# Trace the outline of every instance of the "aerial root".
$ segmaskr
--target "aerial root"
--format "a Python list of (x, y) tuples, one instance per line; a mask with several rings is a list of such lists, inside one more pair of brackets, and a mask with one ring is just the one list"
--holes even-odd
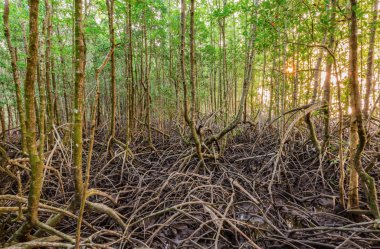
[[(234, 248), (290, 247), (295, 248), (336, 247), (345, 248), (357, 244), (363, 247), (372, 247), (378, 245), (379, 230), (375, 229), (378, 222), (369, 219), (368, 212), (350, 213), (334, 202), (339, 196), (338, 189), (330, 188), (329, 184), (339, 182), (336, 165), (326, 157), (316, 160), (317, 153), (308, 139), (306, 127), (296, 125), (298, 117), (293, 115), (290, 128), (286, 130), (282, 140), (278, 140), (278, 131), (271, 127), (246, 132), (244, 125), (237, 128), (240, 134), (228, 139), (225, 152), (215, 157), (204, 157), (210, 171), (196, 170), (199, 163), (193, 147), (183, 142), (180, 135), (162, 136), (154, 140), (157, 151), (153, 151), (136, 141), (131, 143), (134, 154), (121, 170), (125, 157), (125, 147), (115, 146), (115, 156), (108, 161), (106, 154), (107, 148), (104, 137), (96, 137), (90, 175), (90, 186), (87, 195), (80, 245), (99, 248), (129, 248), (140, 247), (161, 248), (165, 247)], [(66, 167), (70, 153), (66, 147), (58, 147), (51, 159), (49, 166), (60, 172), (63, 188), (58, 188), (60, 183), (54, 170), (47, 170), (39, 211), (38, 229), (27, 242), (5, 245), (14, 248), (52, 247), (70, 248), (74, 245), (77, 210), (69, 210), (73, 194), (70, 167)], [(13, 221), (21, 210), (24, 215), (26, 211), (28, 185), (23, 185), (22, 195), (10, 194), (0, 194), (0, 224), (1, 234), (7, 236), (0, 241), (8, 240), (22, 223)], [(6, 193), (18, 193), (16, 179), (4, 174), (0, 174)], [(373, 137), (365, 156), (372, 158), (379, 140)], [(324, 179), (318, 176), (319, 165), (323, 165)], [(53, 224), (49, 222), (52, 214), (61, 218)], [(331, 145), (338, 146), (338, 139), (331, 135)], [(359, 223), (349, 220), (353, 214), (360, 219)], [(214, 155), (210, 146), (211, 153), (205, 147), (205, 154)], [(9, 169), (17, 177), (16, 167)], [(374, 166), (370, 175), (377, 176)], [(272, 196), (268, 195), (268, 186), (271, 186)], [(143, 133), (136, 140), (143, 141)], [(28, 173), (21, 176), (28, 179)]]

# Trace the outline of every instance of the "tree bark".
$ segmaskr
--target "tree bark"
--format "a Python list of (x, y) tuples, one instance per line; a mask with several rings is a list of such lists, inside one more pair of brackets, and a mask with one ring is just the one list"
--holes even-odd
[(375, 45), (375, 41), (377, 26), (378, 13), (379, 9), (378, 10), (379, 4), (379, 0), (375, 0), (374, 3), (373, 13), (371, 26), (370, 31), (369, 43), (367, 61), (366, 85), (366, 92), (364, 101), (364, 105), (363, 114), (366, 119), (369, 115), (369, 107), (372, 89), (373, 74), (374, 68), (374, 59)]
[(47, 134), (50, 134), (48, 143), (53, 143), (54, 134), (55, 133), (51, 132), (53, 128), (54, 118), (53, 95), (52, 90), (51, 63), (51, 44), (52, 22), (52, 16), (51, 3), (49, 3), (49, 0), (45, 0), (45, 10), (46, 28), (45, 26), (46, 31), (44, 39), (45, 39), (45, 62), (44, 60), (45, 66), (46, 92), (47, 122), (47, 131), (46, 129)]
[(45, 59), (46, 61), (45, 52), (45, 38), (47, 26), (47, 18), (45, 17), (43, 22), (42, 33), (42, 37), (40, 37), (39, 64), (38, 63), (37, 79), (39, 95), (39, 102), (38, 123), (40, 136), (39, 143), (39, 152), (42, 160), (44, 157), (45, 135), (46, 135), (46, 78), (46, 74)]
[(130, 141), (131, 133), (133, 129), (134, 119), (134, 93), (135, 95), (134, 86), (133, 64), (132, 31), (132, 10), (131, 5), (128, 1), (127, 6), (127, 28), (126, 26), (127, 32), (127, 55), (126, 62), (127, 70), (126, 68), (127, 74), (127, 87), (126, 85), (127, 93), (127, 108), (126, 113), (127, 111), (126, 128), (126, 146), (129, 146)]
[[(312, 120), (312, 112), (311, 112), (305, 115), (305, 123), (306, 123), (310, 133), (310, 138), (316, 149), (319, 156), (321, 154), (322, 150), (320, 143), (318, 139), (314, 124)], [(323, 50), (321, 49), (320, 53), (317, 59), (314, 70), (314, 78), (313, 83), (314, 81), (313, 88), (312, 103), (315, 103), (317, 99), (318, 95), (318, 89), (320, 78), (320, 69), (323, 56)], [(325, 44), (327, 35), (325, 33), (323, 38), (322, 45), (323, 47)]]
[(147, 127), (148, 133), (148, 142), (150, 147), (153, 148), (151, 125), (151, 113), (150, 109), (151, 105), (151, 97), (150, 90), (151, 92), (150, 73), (150, 62), (151, 56), (148, 56), (148, 49), (149, 51), (148, 43), (146, 19), (146, 10), (147, 6), (145, 6), (142, 14), (143, 16), (143, 25), (142, 25), (144, 41), (144, 59), (145, 63), (144, 72), (145, 70), (144, 78), (145, 92), (146, 110), (146, 114), (145, 112), (146, 118), (145, 123)]
[(188, 108), (187, 86), (186, 79), (185, 56), (185, 44), (186, 22), (186, 0), (181, 0), (181, 59), (181, 72), (183, 88), (184, 108), (184, 117), (186, 122), (189, 127), (195, 144), (197, 156), (202, 166), (205, 167), (203, 155), (201, 142), (196, 129), (195, 124), (195, 119), (194, 114), (196, 106), (196, 93), (195, 70), (195, 56), (194, 25), (194, 17), (195, 5), (194, 0), (191, 0), (190, 9), (190, 74), (191, 96), (191, 101), (190, 112)]
[[(331, 79), (333, 66), (333, 62), (334, 58), (329, 54), (326, 59), (326, 76), (323, 87), (323, 97), (322, 101), (323, 105), (323, 114), (324, 123), (323, 148), (327, 148), (329, 144), (330, 128), (329, 130), (330, 124), (330, 112), (331, 92)], [(335, 20), (336, 2), (335, 0), (331, 0), (330, 19), (329, 36), (328, 47), (332, 52), (335, 41), (334, 37), (335, 29)]]
[[(111, 97), (111, 111), (110, 134), (110, 138), (114, 138), (115, 136), (116, 122), (116, 80), (115, 75), (116, 71), (115, 66), (115, 57), (114, 53), (112, 53), (110, 61), (111, 67), (110, 87)], [(111, 45), (111, 49), (115, 49), (115, 42), (114, 21), (114, 0), (108, 0), (106, 1), (108, 13), (109, 27), (109, 40)]]
[(86, 168), (85, 180), (83, 188), (83, 193), (81, 199), (77, 225), (75, 245), (75, 248), (78, 249), (80, 248), (80, 244), (81, 226), (83, 219), (84, 209), (85, 207), (86, 197), (88, 189), (90, 176), (91, 162), (93, 149), (95, 138), (96, 123), (96, 119), (97, 105), (99, 101), (100, 91), (100, 87), (99, 76), (102, 71), (112, 56), (114, 51), (112, 47), (107, 55), (104, 59), (102, 63), (95, 71), (95, 84), (96, 82), (95, 91), (95, 99), (92, 106), (91, 111), (91, 116), (90, 139), (90, 143), (88, 151), (88, 155), (87, 159)]
[[(377, 193), (375, 181), (362, 167), (361, 156), (366, 144), (366, 133), (363, 121), (361, 107), (360, 88), (358, 78), (358, 40), (357, 33), (358, 29), (357, 24), (357, 18), (356, 14), (357, 4), (356, 0), (350, 0), (351, 6), (351, 18), (349, 44), (349, 62), (350, 66), (348, 74), (350, 89), (350, 99), (352, 111), (352, 117), (351, 126), (357, 126), (357, 130), (358, 142), (355, 153), (351, 153), (351, 167), (355, 169), (357, 172), (363, 185), (367, 195), (369, 208), (372, 214), (376, 218), (380, 218), (380, 215), (378, 206)], [(351, 129), (351, 133), (355, 133), (356, 129)], [(353, 200), (356, 204), (356, 200)], [(350, 135), (355, 136), (354, 134)]]
[(83, 142), (82, 138), (83, 120), (84, 87), (85, 75), (85, 48), (83, 28), (83, 0), (75, 0), (74, 4), (75, 14), (74, 18), (75, 24), (75, 30), (74, 34), (75, 42), (74, 44), (75, 48), (75, 62), (74, 66), (75, 70), (74, 103), (74, 118), (73, 136), (74, 152), (73, 154), (74, 170), (75, 196), (74, 197), (75, 206), (79, 205), (81, 200), (83, 189), (82, 166), (82, 162)]
[(6, 139), (6, 130), (5, 117), (4, 111), (2, 106), (0, 104), (0, 114), (1, 130), (1, 137), (2, 141), (5, 141)]
[(19, 117), (20, 122), (21, 134), (22, 151), (27, 154), (26, 134), (25, 113), (22, 99), (21, 86), (20, 75), (17, 63), (17, 54), (16, 50), (13, 46), (11, 40), (10, 28), (9, 21), (9, 0), (4, 0), (4, 12), (3, 16), (4, 26), (4, 31), (8, 48), (11, 58), (12, 74), (15, 85), (16, 100)]
[(24, 83), (25, 91), (26, 128), (26, 135), (29, 157), (29, 162), (31, 166), (31, 173), (30, 188), (28, 196), (28, 201), (27, 222), (10, 238), (13, 240), (18, 241), (31, 231), (32, 227), (38, 223), (38, 207), (40, 199), (43, 182), (43, 173), (44, 165), (37, 150), (36, 137), (36, 124), (35, 101), (35, 83), (38, 61), (38, 41), (39, 37), (38, 32), (38, 14), (39, 0), (29, 0), (29, 52), (27, 60), (26, 74)]

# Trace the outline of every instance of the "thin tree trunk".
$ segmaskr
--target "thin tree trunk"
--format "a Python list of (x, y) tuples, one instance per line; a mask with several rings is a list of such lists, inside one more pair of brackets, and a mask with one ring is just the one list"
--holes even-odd
[[(318, 91), (321, 74), (320, 70), (322, 62), (323, 56), (323, 49), (321, 48), (315, 65), (314, 72), (313, 85), (313, 89), (312, 102), (314, 103), (317, 99), (318, 95)], [(323, 46), (325, 45), (326, 41), (327, 33), (325, 33), (323, 38), (322, 45)]]
[(81, 199), (80, 208), (78, 218), (76, 234), (75, 248), (78, 249), (80, 248), (80, 242), (81, 226), (83, 218), (84, 210), (86, 199), (86, 193), (88, 189), (89, 183), (91, 164), (92, 154), (95, 137), (96, 123), (96, 117), (97, 105), (99, 101), (100, 92), (100, 88), (99, 75), (102, 71), (112, 56), (114, 50), (112, 47), (107, 55), (104, 59), (101, 65), (96, 69), (95, 74), (95, 80), (96, 84), (95, 93), (95, 99), (92, 106), (91, 111), (91, 118), (90, 143), (88, 151), (88, 157), (87, 159), (85, 180), (83, 188), (83, 193)]
[(70, 115), (68, 99), (67, 92), (67, 84), (68, 86), (67, 77), (65, 63), (64, 57), (62, 53), (61, 52), (60, 58), (60, 62), (62, 69), (62, 80), (64, 100), (65, 116), (65, 120), (67, 124), (70, 120)]
[(8, 125), (8, 136), (11, 137), (12, 133), (11, 133), (13, 126), (13, 117), (12, 112), (11, 108), (12, 109), (10, 104), (7, 104), (7, 109)]
[(208, 138), (205, 142), (205, 144), (209, 144), (217, 141), (225, 136), (229, 132), (235, 128), (241, 120), (244, 110), (245, 110), (246, 102), (252, 79), (252, 68), (255, 57), (255, 48), (254, 48), (256, 36), (255, 37), (256, 30), (256, 26), (255, 22), (252, 26), (251, 34), (251, 38), (248, 43), (246, 54), (245, 63), (244, 76), (242, 92), (240, 100), (238, 112), (233, 120), (218, 133)]
[(38, 14), (39, 0), (29, 0), (29, 53), (27, 61), (26, 73), (24, 87), (25, 85), (25, 99), (26, 121), (26, 135), (29, 157), (29, 162), (31, 166), (31, 174), (30, 187), (28, 197), (28, 208), (27, 221), (20, 228), (9, 240), (18, 241), (27, 234), (38, 221), (38, 207), (40, 199), (43, 182), (43, 172), (44, 166), (37, 149), (36, 138), (36, 125), (35, 102), (35, 83), (38, 61)]
[(128, 39), (127, 48), (127, 64), (126, 62), (127, 70), (126, 68), (127, 74), (127, 108), (126, 112), (127, 116), (126, 123), (126, 147), (128, 147), (130, 142), (131, 134), (133, 125), (134, 113), (134, 88), (133, 65), (133, 59), (132, 36), (132, 11), (131, 4), (127, 2), (127, 41)]
[(44, 157), (45, 136), (46, 134), (46, 77), (45, 58), (46, 60), (45, 53), (45, 37), (47, 25), (47, 21), (46, 16), (43, 23), (42, 32), (42, 36), (40, 39), (40, 48), (39, 52), (40, 52), (38, 68), (38, 73), (37, 78), (39, 97), (40, 102), (39, 109), (39, 115), (38, 120), (40, 137), (39, 142), (39, 151), (42, 161)]
[(1, 137), (2, 141), (5, 141), (6, 139), (6, 130), (7, 130), (5, 122), (5, 116), (4, 111), (2, 106), (0, 104), (0, 114), (1, 130)]
[(345, 196), (345, 179), (346, 173), (345, 175), (344, 159), (343, 138), (343, 112), (342, 108), (340, 79), (339, 78), (338, 67), (336, 61), (334, 62), (335, 76), (337, 80), (337, 92), (338, 102), (339, 122), (339, 126), (338, 130), (339, 138), (339, 169), (340, 173), (339, 178), (339, 185), (340, 201), (341, 205), (345, 208), (346, 207)]
[[(110, 87), (111, 97), (111, 115), (110, 134), (110, 138), (114, 138), (115, 136), (116, 122), (116, 80), (115, 75), (116, 71), (115, 66), (115, 56), (114, 52), (111, 56), (111, 61), (110, 59), (111, 67)], [(108, 14), (109, 26), (109, 37), (111, 46), (111, 50), (115, 48), (115, 42), (114, 21), (114, 0), (108, 0), (106, 1), (107, 5)]]
[[(350, 50), (349, 51), (349, 58), (350, 68), (348, 74), (350, 89), (350, 96), (352, 112), (352, 116), (351, 127), (356, 125), (357, 129), (358, 142), (355, 153), (351, 153), (351, 165), (357, 172), (364, 186), (367, 195), (369, 208), (372, 214), (376, 219), (380, 218), (380, 215), (378, 206), (377, 193), (375, 181), (362, 167), (361, 156), (366, 144), (366, 133), (363, 121), (361, 106), (360, 90), (358, 78), (358, 40), (357, 33), (358, 29), (356, 12), (357, 4), (356, 0), (350, 0), (351, 6), (351, 19), (349, 43)], [(351, 136), (355, 136), (355, 129), (351, 129)], [(350, 200), (356, 204), (357, 200)]]
[[(292, 97), (293, 101), (292, 100), (293, 106), (293, 108), (296, 108), (298, 104), (298, 97), (299, 85), (298, 87), (299, 81), (299, 75), (298, 71), (299, 67), (299, 55), (300, 54), (296, 53), (296, 58), (293, 57), (293, 63), (292, 68), (293, 66), (293, 72), (294, 76), (293, 81), (294, 86), (293, 87), (293, 93)], [(297, 51), (299, 49), (298, 45), (297, 47)], [(294, 44), (293, 46), (293, 52), (294, 50)]]
[(369, 44), (367, 60), (366, 86), (366, 92), (364, 100), (364, 105), (363, 114), (365, 118), (367, 118), (369, 114), (369, 106), (371, 97), (371, 93), (373, 90), (372, 83), (373, 79), (374, 63), (375, 41), (377, 26), (378, 12), (379, 4), (379, 0), (375, 0), (374, 3), (373, 13), (372, 20), (370, 31)]
[(51, 74), (51, 44), (52, 22), (52, 18), (51, 3), (49, 3), (49, 0), (45, 0), (45, 5), (46, 13), (45, 11), (46, 27), (46, 31), (44, 39), (45, 39), (46, 50), (45, 55), (45, 73), (46, 85), (47, 119), (47, 131), (46, 129), (47, 134), (50, 134), (48, 143), (53, 143), (54, 133), (52, 132), (54, 120), (53, 97), (52, 91)]
[[(322, 150), (320, 143), (318, 139), (314, 124), (311, 117), (312, 117), (312, 112), (305, 114), (305, 123), (306, 123), (310, 133), (310, 138), (316, 149), (319, 156), (321, 154)], [(323, 55), (323, 51), (322, 48), (317, 59), (314, 70), (313, 88), (312, 103), (315, 103), (317, 99), (319, 83), (320, 79), (320, 69), (322, 61)], [(323, 46), (325, 44), (327, 35), (325, 34), (322, 43)]]
[(19, 71), (17, 63), (17, 54), (16, 50), (13, 46), (11, 40), (9, 21), (9, 0), (4, 0), (4, 12), (3, 16), (4, 26), (4, 30), (8, 48), (11, 58), (12, 73), (15, 86), (16, 100), (19, 117), (20, 121), (21, 133), (22, 152), (27, 153), (26, 134), (25, 113), (23, 105), (21, 89), (21, 84)]
[[(323, 148), (326, 149), (329, 144), (330, 128), (329, 130), (330, 124), (330, 115), (331, 89), (330, 91), (331, 85), (331, 78), (334, 58), (330, 54), (326, 59), (326, 76), (325, 81), (323, 87), (323, 99), (322, 101), (323, 105), (323, 109), (324, 117), (323, 115), (324, 123)], [(335, 29), (335, 18), (336, 4), (335, 0), (331, 0), (330, 19), (329, 36), (328, 47), (332, 52), (335, 41), (334, 37)]]
[(272, 70), (271, 68), (270, 88), (270, 96), (269, 103), (268, 116), (268, 120), (271, 121), (272, 117), (273, 107), (273, 103), (275, 98), (274, 97), (275, 90), (274, 89), (274, 85), (275, 81), (274, 78), (276, 62), (276, 55), (277, 50), (273, 48)]
[(55, 60), (52, 56), (51, 61), (51, 73), (53, 92), (53, 102), (52, 102), (55, 121), (55, 122), (58, 127), (60, 123), (60, 119), (59, 110), (60, 110), (59, 105), (58, 97), (57, 80), (55, 70)]
[(85, 48), (83, 28), (83, 0), (75, 0), (74, 4), (75, 14), (74, 18), (75, 22), (74, 42), (75, 54), (75, 62), (74, 66), (75, 70), (74, 104), (74, 115), (73, 138), (74, 150), (73, 154), (74, 172), (75, 195), (74, 196), (74, 206), (78, 207), (81, 201), (83, 190), (82, 165), (83, 143), (82, 137), (83, 123), (83, 109), (84, 97), (85, 65)]
[(196, 92), (197, 92), (196, 87), (196, 80), (195, 49), (195, 33), (194, 24), (195, 4), (195, 0), (191, 0), (190, 3), (190, 60), (190, 74), (191, 96), (190, 119), (189, 125), (192, 132), (197, 152), (200, 161), (202, 166), (205, 167), (204, 159), (203, 158), (202, 149), (200, 137), (198, 133), (197, 133), (195, 120), (196, 112), (196, 99), (197, 101)]
[(194, 69), (195, 67), (194, 34), (194, 0), (191, 0), (190, 13), (190, 73), (191, 95), (191, 100), (190, 115), (188, 108), (187, 86), (186, 79), (185, 56), (185, 45), (186, 23), (186, 0), (181, 0), (181, 57), (180, 55), (181, 63), (181, 72), (183, 87), (184, 109), (184, 114), (185, 120), (189, 127), (191, 131), (192, 135), (196, 148), (197, 156), (200, 161), (202, 166), (205, 167), (202, 150), (201, 143), (194, 122), (194, 117), (196, 94), (196, 90), (195, 73)]
[(145, 51), (144, 49), (145, 63), (145, 76), (144, 80), (146, 89), (145, 95), (146, 107), (146, 120), (145, 122), (147, 127), (148, 133), (148, 142), (150, 147), (153, 148), (151, 123), (151, 110), (150, 112), (151, 104), (151, 97), (150, 93), (151, 89), (150, 76), (150, 62), (151, 56), (148, 57), (148, 42), (146, 22), (146, 17), (145, 8), (143, 11), (143, 25), (142, 25), (144, 41), (144, 45)]

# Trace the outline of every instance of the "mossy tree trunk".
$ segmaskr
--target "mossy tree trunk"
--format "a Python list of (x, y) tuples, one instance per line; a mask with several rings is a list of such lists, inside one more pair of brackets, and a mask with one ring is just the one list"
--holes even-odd
[(52, 81), (52, 77), (51, 73), (52, 69), (51, 60), (51, 51), (52, 29), (52, 7), (50, 2), (49, 4), (49, 0), (45, 0), (45, 37), (42, 39), (45, 39), (45, 82), (46, 100), (47, 118), (46, 133), (50, 135), (47, 143), (53, 143), (54, 133), (52, 132), (54, 121), (54, 109), (53, 102)]
[[(358, 32), (356, 11), (357, 9), (357, 0), (350, 0), (351, 6), (351, 18), (349, 44), (349, 63), (350, 65), (348, 74), (350, 89), (350, 102), (352, 110), (352, 117), (351, 126), (356, 124), (358, 141), (355, 152), (350, 154), (351, 158), (350, 162), (351, 164), (351, 168), (355, 169), (359, 176), (367, 195), (369, 209), (375, 218), (380, 218), (380, 215), (378, 205), (376, 185), (373, 177), (372, 177), (366, 172), (362, 166), (361, 157), (366, 144), (366, 135), (361, 108), (360, 88), (358, 78), (358, 39), (357, 32)], [(350, 201), (357, 204), (358, 200), (349, 200)], [(350, 133), (356, 132), (353, 126)], [(351, 134), (352, 137), (357, 135)], [(350, 189), (354, 188), (350, 185)]]
[(31, 177), (29, 194), (28, 199), (28, 223), (35, 225), (38, 220), (38, 208), (43, 182), (43, 170), (44, 166), (37, 150), (36, 139), (36, 129), (35, 98), (35, 83), (38, 60), (38, 14), (39, 0), (29, 0), (29, 54), (27, 60), (27, 66), (24, 86), (25, 88), (25, 99), (26, 121), (26, 125), (27, 131), (26, 135), (31, 168)]
[(27, 152), (26, 135), (25, 113), (22, 99), (21, 86), (20, 76), (19, 69), (17, 63), (17, 55), (16, 48), (14, 48), (12, 44), (11, 37), (9, 21), (9, 0), (4, 0), (4, 12), (3, 16), (4, 26), (4, 31), (8, 48), (10, 54), (11, 60), (12, 74), (15, 85), (16, 100), (19, 117), (22, 139), (22, 150), (25, 154)]
[(39, 37), (38, 33), (38, 14), (39, 0), (29, 0), (29, 53), (27, 59), (26, 74), (24, 83), (25, 91), (26, 130), (26, 135), (29, 157), (29, 161), (31, 168), (31, 174), (30, 187), (28, 197), (27, 220), (25, 224), (14, 234), (11, 239), (18, 241), (31, 231), (32, 227), (38, 223), (38, 207), (40, 199), (43, 182), (43, 173), (44, 165), (37, 148), (36, 137), (36, 123), (35, 100), (35, 84), (38, 62), (38, 41)]
[(75, 14), (74, 18), (75, 24), (74, 28), (75, 52), (75, 76), (74, 99), (74, 112), (73, 117), (74, 121), (73, 132), (73, 141), (74, 151), (73, 155), (74, 171), (75, 193), (75, 206), (79, 206), (82, 195), (83, 189), (82, 166), (82, 162), (83, 142), (82, 138), (83, 120), (84, 85), (85, 77), (85, 48), (83, 28), (83, 0), (75, 0), (74, 4)]
[(42, 33), (42, 37), (40, 37), (39, 50), (39, 60), (37, 72), (38, 75), (37, 78), (39, 97), (39, 110), (38, 115), (39, 139), (39, 152), (42, 159), (43, 159), (44, 155), (45, 138), (46, 130), (46, 73), (46, 66), (45, 62), (46, 58), (45, 42), (45, 38), (47, 26), (47, 18), (45, 17), (43, 22)]

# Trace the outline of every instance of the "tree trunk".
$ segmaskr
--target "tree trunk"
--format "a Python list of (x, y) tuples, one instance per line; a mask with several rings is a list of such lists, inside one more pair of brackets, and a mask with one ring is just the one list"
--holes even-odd
[[(110, 81), (111, 103), (111, 109), (110, 138), (114, 138), (115, 136), (116, 122), (116, 91), (115, 64), (115, 57), (114, 52), (111, 56), (111, 61), (110, 59), (111, 67)], [(114, 0), (108, 0), (106, 1), (108, 13), (109, 27), (109, 37), (111, 46), (111, 50), (115, 48), (115, 42), (114, 21)]]
[[(322, 151), (322, 149), (315, 130), (315, 126), (312, 120), (312, 112), (305, 114), (305, 123), (306, 123), (310, 133), (310, 138), (315, 147), (317, 151), (318, 155), (320, 155)], [(318, 89), (320, 78), (320, 69), (323, 55), (323, 51), (322, 48), (317, 59), (314, 70), (313, 88), (312, 103), (315, 103), (317, 99), (318, 95)], [(323, 47), (325, 45), (326, 39), (326, 32), (325, 34), (322, 43)]]
[(372, 21), (370, 31), (369, 44), (367, 60), (366, 86), (366, 92), (364, 102), (364, 106), (363, 113), (365, 118), (367, 118), (369, 114), (369, 107), (372, 89), (373, 74), (374, 68), (374, 57), (375, 45), (375, 41), (377, 26), (379, 0), (375, 0), (374, 3), (373, 14)]
[(146, 113), (146, 118), (145, 123), (147, 127), (148, 133), (148, 142), (150, 147), (153, 148), (152, 136), (151, 127), (151, 113), (150, 109), (151, 105), (151, 97), (150, 93), (151, 89), (150, 76), (150, 62), (151, 56), (148, 57), (148, 49), (149, 51), (147, 39), (148, 40), (147, 34), (146, 19), (146, 12), (145, 8), (147, 8), (147, 6), (145, 6), (143, 12), (143, 25), (142, 25), (144, 41), (144, 46), (145, 66), (144, 70), (145, 72), (144, 76), (145, 89)]
[(187, 85), (186, 80), (185, 57), (185, 44), (186, 22), (186, 0), (181, 0), (181, 57), (180, 55), (181, 63), (181, 72), (183, 87), (184, 109), (184, 114), (185, 120), (191, 131), (192, 135), (196, 148), (197, 156), (200, 161), (202, 166), (205, 167), (202, 150), (201, 143), (194, 122), (194, 118), (196, 95), (195, 68), (195, 53), (194, 49), (195, 44), (194, 37), (194, 0), (191, 0), (190, 13), (190, 73), (191, 95), (191, 100), (190, 113), (188, 109)]
[(218, 133), (208, 138), (205, 142), (206, 145), (217, 141), (225, 136), (229, 132), (233, 130), (238, 124), (240, 122), (246, 107), (246, 102), (252, 79), (252, 71), (253, 64), (255, 57), (255, 46), (254, 48), (256, 36), (255, 34), (256, 32), (256, 25), (257, 24), (253, 23), (251, 33), (251, 39), (249, 40), (246, 52), (245, 63), (244, 76), (242, 92), (240, 99), (239, 107), (238, 112), (233, 120)]
[(45, 38), (47, 27), (48, 18), (45, 16), (43, 23), (42, 32), (42, 36), (40, 39), (40, 51), (38, 69), (37, 74), (38, 72), (37, 79), (38, 87), (40, 103), (39, 108), (39, 114), (38, 121), (40, 137), (39, 142), (39, 152), (42, 160), (44, 157), (45, 135), (46, 135), (46, 78), (46, 71), (45, 62), (46, 58), (45, 49)]
[(126, 129), (126, 146), (129, 146), (130, 139), (133, 128), (134, 120), (134, 86), (133, 63), (133, 59), (132, 36), (132, 11), (131, 4), (127, 2), (127, 37), (128, 41), (127, 48), (127, 59), (126, 57), (127, 63), (127, 87), (126, 85), (127, 91), (127, 107), (126, 114), (127, 112)]
[[(356, 0), (350, 0), (351, 6), (351, 19), (349, 43), (349, 62), (350, 66), (348, 75), (350, 87), (350, 99), (352, 111), (352, 119), (351, 126), (357, 126), (357, 130), (358, 142), (355, 153), (351, 153), (351, 167), (355, 169), (357, 172), (363, 185), (367, 195), (369, 208), (372, 214), (376, 218), (380, 218), (380, 215), (378, 205), (376, 185), (373, 177), (372, 177), (363, 169), (361, 159), (362, 153), (366, 144), (366, 132), (363, 124), (363, 120), (361, 108), (360, 88), (358, 78), (358, 55), (357, 18), (356, 14), (357, 4)], [(356, 136), (355, 129), (351, 129), (351, 136)], [(356, 204), (357, 200), (350, 200)]]
[(75, 41), (75, 65), (74, 63), (75, 71), (74, 103), (74, 118), (73, 137), (74, 151), (73, 155), (74, 169), (74, 173), (75, 193), (74, 200), (75, 206), (79, 206), (82, 195), (83, 190), (82, 167), (82, 162), (83, 142), (82, 138), (83, 120), (84, 87), (85, 73), (85, 48), (83, 28), (83, 0), (75, 0), (74, 5), (75, 11), (75, 15), (74, 19), (75, 23), (75, 31), (74, 35)]
[(6, 139), (6, 130), (5, 117), (4, 111), (2, 106), (0, 104), (0, 114), (1, 130), (1, 137), (2, 141), (5, 141)]
[[(355, 168), (355, 161), (354, 161), (357, 145), (358, 147), (358, 129), (356, 121), (354, 116), (352, 114), (351, 117), (350, 127), (349, 150), (349, 154), (350, 158), (349, 161), (350, 165), (349, 176), (349, 186), (348, 197), (347, 208), (350, 209), (358, 209), (359, 207), (359, 177), (357, 172)], [(351, 105), (352, 103), (353, 99), (352, 101), (351, 99)]]
[[(325, 81), (323, 87), (323, 101), (322, 99), (323, 107), (324, 131), (323, 147), (324, 149), (328, 147), (329, 143), (329, 139), (330, 129), (329, 130), (330, 122), (330, 109), (331, 95), (330, 91), (331, 85), (331, 78), (333, 63), (334, 58), (330, 55), (326, 59), (326, 76)], [(330, 32), (329, 36), (328, 47), (330, 51), (334, 51), (333, 47), (335, 41), (334, 37), (335, 27), (335, 18), (336, 4), (335, 0), (331, 0), (330, 19)]]
[(54, 133), (52, 132), (54, 120), (53, 98), (51, 78), (51, 44), (52, 22), (52, 18), (51, 3), (49, 3), (49, 0), (45, 0), (45, 5), (46, 13), (45, 11), (46, 27), (46, 31), (44, 39), (45, 39), (46, 50), (45, 55), (45, 73), (46, 85), (47, 119), (47, 128), (46, 133), (50, 135), (48, 140), (49, 144), (53, 143)]
[(28, 210), (27, 221), (14, 235), (11, 239), (17, 241), (26, 235), (38, 221), (38, 207), (40, 199), (43, 182), (43, 173), (44, 165), (37, 150), (36, 137), (36, 125), (35, 102), (35, 83), (38, 61), (38, 14), (39, 0), (29, 0), (29, 52), (27, 60), (26, 74), (24, 83), (25, 91), (26, 128), (26, 135), (29, 157), (29, 162), (31, 166), (31, 176), (29, 193), (28, 198)]
[[(55, 70), (55, 58), (53, 57), (51, 57), (51, 73), (53, 92), (53, 100), (52, 104), (53, 106), (53, 110), (54, 114), (53, 115), (55, 119), (54, 121), (57, 126), (61, 125), (60, 124), (60, 115), (59, 111), (60, 111), (59, 105), (58, 98), (57, 80)], [(53, 137), (54, 139), (54, 136)]]
[(112, 56), (114, 51), (112, 47), (107, 55), (104, 59), (102, 63), (95, 71), (95, 84), (96, 82), (95, 91), (95, 99), (92, 106), (91, 111), (91, 115), (90, 138), (90, 142), (89, 146), (88, 153), (86, 168), (85, 180), (83, 188), (83, 194), (82, 194), (78, 218), (76, 234), (75, 247), (76, 249), (80, 249), (80, 244), (81, 226), (83, 218), (84, 210), (86, 199), (86, 194), (88, 189), (89, 183), (91, 164), (92, 155), (95, 137), (96, 123), (96, 118), (97, 106), (99, 102), (100, 90), (99, 74), (100, 74)]
[(12, 72), (13, 78), (15, 85), (16, 100), (19, 117), (20, 122), (21, 134), (22, 151), (27, 154), (26, 134), (25, 113), (23, 105), (21, 89), (20, 75), (17, 63), (17, 54), (16, 50), (13, 46), (11, 40), (9, 21), (9, 0), (4, 0), (4, 12), (3, 16), (4, 24), (4, 30), (7, 44), (9, 52), (10, 52), (11, 60)]

